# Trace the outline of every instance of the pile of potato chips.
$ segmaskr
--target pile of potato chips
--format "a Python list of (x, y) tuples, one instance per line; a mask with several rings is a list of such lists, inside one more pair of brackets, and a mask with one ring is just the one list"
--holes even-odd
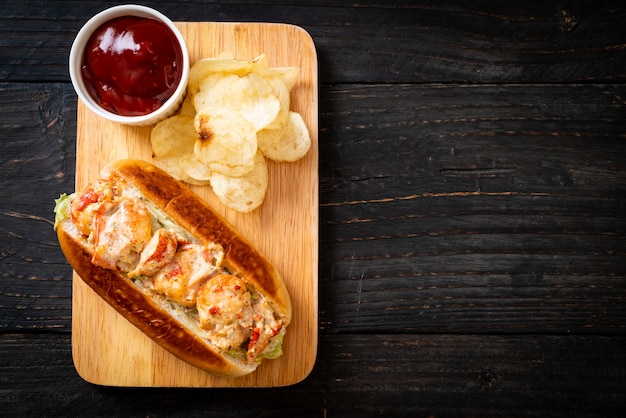
[(191, 67), (186, 98), (178, 113), (157, 124), (151, 132), (152, 153), (154, 162), (176, 178), (189, 184), (210, 185), (222, 203), (229, 208), (241, 212), (249, 212), (260, 206), (264, 200), (268, 185), (268, 171), (265, 158), (278, 162), (293, 162), (303, 157), (309, 149), (311, 144), (308, 130), (300, 114), (290, 111), (290, 91), (297, 81), (299, 69), (295, 67), (270, 67), (264, 54), (251, 61), (240, 61), (228, 56), (200, 60)]

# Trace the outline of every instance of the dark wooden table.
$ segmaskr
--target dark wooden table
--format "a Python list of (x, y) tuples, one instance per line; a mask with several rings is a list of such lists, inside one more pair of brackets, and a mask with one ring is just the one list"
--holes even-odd
[(626, 5), (617, 1), (381, 1), (348, 2), (327, 0), (301, 2), (211, 1), (145, 1), (177, 21), (252, 21), (285, 22), (301, 26), (311, 34), (318, 50), (320, 90), (320, 182), (319, 347), (316, 365), (307, 379), (291, 387), (264, 389), (127, 389), (93, 386), (76, 375), (71, 356), (71, 270), (60, 252), (52, 227), (53, 198), (73, 189), (75, 169), (76, 96), (69, 81), (67, 61), (71, 42), (84, 21), (113, 2), (65, 1), (4, 1), (0, 15), (0, 416), (42, 416), (51, 415), (275, 417), (404, 416), (624, 416), (626, 405)]

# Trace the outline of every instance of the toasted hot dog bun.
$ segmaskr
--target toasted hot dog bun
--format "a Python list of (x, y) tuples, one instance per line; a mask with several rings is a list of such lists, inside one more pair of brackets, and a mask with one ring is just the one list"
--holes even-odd
[[(199, 314), (191, 315), (183, 314), (194, 307), (182, 308), (162, 294), (153, 291), (150, 285), (138, 286), (128, 273), (117, 268), (107, 268), (94, 264), (94, 240), (79, 229), (70, 215), (63, 216), (57, 211), (56, 231), (62, 251), (72, 267), (86, 284), (128, 320), (156, 342), (181, 359), (213, 374), (232, 377), (242, 376), (253, 372), (261, 361), (234, 355), (217, 340), (213, 340), (198, 320)], [(272, 318), (262, 324), (280, 324), (275, 327), (275, 334), (284, 332), (291, 319), (291, 302), (284, 282), (278, 272), (262, 254), (258, 251), (222, 217), (198, 196), (162, 170), (147, 162), (138, 160), (120, 160), (106, 167), (102, 172), (102, 178), (119, 183), (121, 187), (132, 187), (202, 245), (209, 246), (217, 244), (223, 248), (220, 271), (236, 281), (240, 279), (246, 284), (244, 290), (249, 288), (254, 306), (261, 305), (272, 311)], [(243, 350), (254, 345), (259, 336), (239, 326)], [(223, 287), (213, 285), (213, 290), (201, 289), (216, 306), (224, 301), (214, 300)], [(256, 322), (262, 314), (251, 314)], [(209, 318), (219, 308), (211, 308)], [(203, 282), (209, 283), (210, 278), (202, 278)], [(245, 309), (251, 309), (248, 301)]]

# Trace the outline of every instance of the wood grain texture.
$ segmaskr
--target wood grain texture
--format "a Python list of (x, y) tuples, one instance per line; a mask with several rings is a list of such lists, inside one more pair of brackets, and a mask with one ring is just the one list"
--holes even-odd
[(55, 83), (24, 84), (14, 83), (0, 83), (0, 132), (2, 132), (0, 162), (0, 333), (15, 330), (30, 332), (70, 331), (71, 318), (71, 273), (60, 250), (56, 236), (52, 230), (53, 218), (51, 211), (54, 200), (64, 188), (73, 188), (75, 168), (76, 96), (70, 85)]
[[(269, 162), (269, 187), (262, 207), (248, 214), (242, 214), (229, 210), (221, 204), (209, 187), (191, 187), (197, 194), (208, 202), (244, 236), (267, 257), (283, 276), (292, 302), (293, 318), (284, 341), (284, 355), (276, 361), (265, 361), (253, 374), (235, 379), (212, 376), (178, 359), (140, 332), (100, 298), (76, 274), (73, 286), (72, 344), (75, 364), (80, 375), (89, 382), (105, 385), (130, 386), (217, 387), (282, 386), (297, 383), (308, 375), (314, 364), (317, 350), (318, 210), (317, 83), (317, 59), (314, 45), (309, 35), (297, 26), (279, 24), (197, 23), (178, 23), (179, 28), (188, 45), (191, 62), (230, 51), (237, 59), (251, 60), (263, 52), (267, 55), (270, 66), (297, 66), (300, 70), (300, 78), (292, 90), (291, 109), (301, 114), (310, 131), (312, 145), (306, 157), (295, 163), (278, 164)], [(77, 141), (77, 190), (81, 189), (99, 177), (99, 172), (107, 163), (124, 158), (151, 160), (150, 127), (131, 127), (114, 124), (97, 117), (79, 102)]]
[[(71, 364), (71, 352), (67, 335), (39, 334), (5, 334), (0, 336), (0, 366), (4, 380), (12, 381), (0, 393), (0, 402), (7, 411), (19, 416), (35, 415), (44, 411), (47, 416), (67, 415), (70, 410), (74, 416), (141, 417), (149, 416), (230, 418), (267, 416), (304, 417), (340, 416), (345, 417), (381, 416), (497, 416), (564, 417), (581, 416), (622, 417), (626, 398), (623, 384), (617, 385), (626, 370), (626, 362), (623, 352), (626, 340), (623, 336), (539, 335), (517, 336), (430, 334), (397, 335), (383, 334), (321, 334), (318, 359), (310, 377), (299, 384), (284, 388), (221, 390), (176, 390), (160, 388), (113, 388), (91, 385), (79, 378)], [(32, 390), (32, 382), (38, 382), (37, 391)]]
[[(455, 332), (544, 333), (553, 332), (606, 333), (623, 331), (624, 263), (625, 155), (618, 97), (626, 94), (623, 87), (610, 85), (480, 86), (339, 86), (320, 89), (321, 151), (325, 157), (320, 161), (320, 321), (323, 332), (363, 332), (373, 325), (381, 332)], [(9, 84), (0, 91), (0, 104), (14, 112), (1, 128), (8, 134), (1, 169), (5, 196), (2, 214), (2, 266), (4, 290), (1, 295), (4, 330), (70, 329), (70, 271), (60, 251), (52, 230), (52, 199), (73, 188), (76, 97), (69, 86), (56, 84)], [(373, 159), (384, 140), (384, 148), (399, 150), (395, 159)], [(33, 201), (31, 188), (13, 180), (17, 171), (40, 191), (40, 199)], [(489, 155), (494, 166), (478, 167), (480, 155)], [(463, 133), (483, 112), (481, 124), (470, 133)], [(419, 123), (399, 123), (393, 115), (406, 119), (419, 117)], [(362, 139), (370, 131), (377, 140), (371, 145)], [(377, 114), (381, 124), (370, 124), (370, 114)], [(471, 150), (450, 154), (450, 146)], [(518, 129), (522, 123), (528, 133)]]
[(319, 60), (320, 231), (319, 258), (319, 340), (317, 361), (310, 375), (300, 383), (282, 388), (228, 389), (111, 388), (88, 384), (75, 372), (71, 350), (71, 270), (58, 249), (52, 229), (51, 199), (73, 188), (75, 176), (76, 100), (67, 75), (67, 53), (76, 30), (94, 13), (114, 3), (61, 0), (50, 2), (9, 2), (0, 11), (0, 411), (6, 416), (357, 417), (369, 416), (626, 417), (626, 304), (624, 209), (626, 205), (625, 181), (626, 45), (625, 7), (615, 1), (558, 0), (515, 2), (428, 0), (342, 2), (334, 0), (280, 2), (243, 0), (147, 2), (179, 21), (281, 21), (303, 26), (314, 38)]
[[(322, 328), (330, 332), (466, 332), (477, 333), (598, 333), (625, 332), (626, 317), (622, 308), (626, 293), (626, 252), (624, 208), (626, 204), (626, 132), (622, 126), (624, 87), (608, 85), (505, 85), (468, 86), (422, 85), (344, 85), (321, 90), (322, 125), (320, 173), (321, 213), (321, 290)], [(389, 152), (393, 158), (379, 158), (381, 152)]]
[[(626, 25), (626, 7), (614, 1), (530, 1), (513, 4), (481, 0), (461, 5), (454, 1), (369, 1), (354, 4), (336, 0), (274, 2), (243, 1), (184, 1), (156, 1), (149, 3), (176, 21), (219, 21), (286, 22), (303, 27), (313, 36), (320, 51), (320, 64), (325, 68), (320, 77), (321, 83), (428, 83), (435, 82), (458, 83), (557, 83), (582, 81), (607, 82), (623, 82), (626, 78), (625, 49)], [(103, 3), (62, 0), (46, 7), (26, 2), (10, 2), (4, 5), (0, 21), (0, 79), (15, 81), (36, 81), (40, 79), (69, 82), (66, 62), (73, 36), (89, 18), (107, 6)]]

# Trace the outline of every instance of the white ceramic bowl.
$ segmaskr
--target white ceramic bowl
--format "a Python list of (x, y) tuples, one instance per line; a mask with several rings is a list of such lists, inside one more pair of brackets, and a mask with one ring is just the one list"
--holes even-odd
[[(84, 25), (78, 33), (72, 45), (69, 60), (69, 70), (72, 83), (80, 99), (91, 111), (104, 118), (121, 124), (142, 126), (155, 124), (176, 112), (184, 98), (188, 80), (190, 65), (188, 51), (184, 40), (180, 32), (169, 18), (155, 10), (144, 6), (130, 4), (117, 6), (104, 10), (93, 17)], [(104, 109), (98, 103), (89, 93), (86, 87), (81, 73), (84, 51), (92, 33), (104, 23), (110, 20), (122, 16), (135, 16), (152, 18), (162, 22), (171, 29), (180, 44), (183, 64), (181, 81), (174, 93), (160, 108), (149, 114), (138, 116), (123, 116)]]

